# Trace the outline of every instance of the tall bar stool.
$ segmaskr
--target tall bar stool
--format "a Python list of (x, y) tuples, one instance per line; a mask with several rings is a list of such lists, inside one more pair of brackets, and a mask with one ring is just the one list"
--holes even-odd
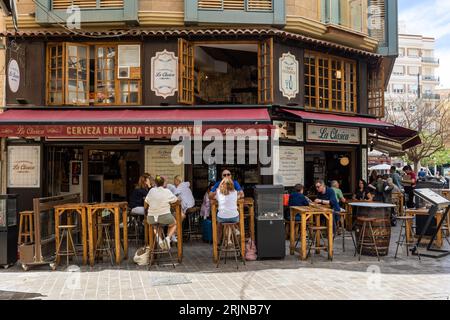
[[(77, 253), (76, 255), (76, 250), (72, 235), (72, 230), (77, 227), (75, 226), (77, 225), (60, 225), (58, 228), (61, 233), (59, 243), (57, 244), (56, 257), (66, 256), (66, 264), (68, 267), (69, 263), (69, 257), (74, 256), (78, 261)], [(66, 250), (64, 251), (61, 250), (62, 245), (64, 240), (65, 237), (66, 243)], [(60, 259), (56, 259), (56, 263), (59, 260)]]
[[(363, 247), (369, 248), (373, 248), (375, 249), (378, 260), (379, 262), (380, 260), (378, 250), (373, 230), (372, 223), (376, 220), (375, 218), (363, 217), (358, 217), (357, 220), (358, 221), (363, 223), (360, 233), (359, 242), (358, 240), (359, 246), (359, 252), (358, 259), (360, 262), (362, 250)], [(370, 236), (371, 240), (365, 240), (366, 231), (370, 231)], [(355, 257), (356, 255), (356, 250), (355, 252)]]
[(34, 241), (33, 228), (34, 230), (33, 221), (33, 211), (22, 211), (18, 214), (20, 215), (19, 226), (18, 243), (19, 245), (23, 243), (32, 242)]
[(236, 233), (238, 229), (237, 230), (238, 223), (222, 223), (223, 229), (222, 236), (222, 240), (221, 244), (219, 257), (217, 261), (216, 267), (218, 269), (221, 258), (224, 253), (224, 264), (226, 264), (228, 253), (233, 253), (235, 259), (237, 270), (239, 267), (238, 258), (238, 254), (239, 254), (244, 265), (245, 265), (245, 258), (240, 255), (241, 250), (239, 241)]
[(353, 228), (352, 226), (349, 232), (347, 229), (348, 228), (347, 223), (348, 219), (347, 218), (347, 211), (342, 211), (339, 213), (340, 221), (339, 219), (340, 224), (336, 222), (336, 232), (334, 236), (335, 237), (336, 237), (340, 231), (342, 239), (342, 244), (343, 252), (345, 252), (345, 239), (347, 238), (351, 238), (355, 249), (356, 249), (356, 243), (353, 234)]
[(193, 207), (186, 210), (186, 219), (187, 228), (183, 230), (183, 236), (185, 236), (187, 241), (189, 241), (190, 240), (192, 235), (199, 236), (201, 235), (200, 214), (200, 208), (196, 206)]
[[(412, 223), (414, 219), (414, 216), (401, 216), (396, 219), (401, 221), (399, 236), (397, 243), (395, 255), (395, 259), (397, 258), (398, 248), (404, 244), (406, 245), (407, 256), (409, 256), (409, 248), (410, 246), (414, 246), (415, 244), (414, 240), (407, 241), (406, 236), (407, 232), (407, 228), (409, 228), (410, 236), (411, 234), (412, 239), (414, 239), (413, 234)], [(416, 250), (419, 260), (421, 260), (420, 254), (418, 248), (416, 248)]]
[(148, 269), (150, 269), (153, 264), (153, 262), (158, 255), (167, 254), (168, 254), (171, 263), (174, 269), (175, 265), (173, 257), (170, 250), (166, 245), (162, 246), (159, 245), (159, 238), (161, 234), (161, 237), (164, 244), (166, 236), (164, 230), (164, 225), (159, 224), (157, 223), (158, 224), (153, 224), (149, 225), (150, 227), (150, 232), (153, 232), (153, 236), (151, 245), (150, 245)]
[(113, 253), (114, 251), (112, 245), (112, 240), (110, 234), (110, 229), (112, 224), (109, 222), (102, 222), (97, 225), (100, 229), (100, 233), (97, 241), (95, 253), (97, 258), (103, 258), (106, 253), (109, 257), (110, 259), (111, 265), (114, 265)]
[[(325, 250), (328, 248), (327, 243), (325, 240), (324, 232), (327, 232), (328, 229), (327, 226), (317, 226), (313, 224), (311, 224), (307, 227), (308, 229), (308, 251), (307, 256), (311, 256), (311, 265), (313, 262), (313, 255), (311, 254), (311, 250), (315, 251), (318, 250)], [(317, 238), (319, 239), (319, 243), (316, 242)], [(316, 254), (315, 252), (314, 255)]]

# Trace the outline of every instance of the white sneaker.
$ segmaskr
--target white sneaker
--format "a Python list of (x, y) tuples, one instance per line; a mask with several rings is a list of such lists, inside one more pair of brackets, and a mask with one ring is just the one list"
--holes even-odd
[(164, 250), (166, 250), (167, 249), (166, 242), (163, 240), (158, 237), (160, 236), (157, 236), (157, 239), (156, 239), (158, 243), (160, 248)]
[(238, 236), (240, 235), (240, 231), (237, 229), (235, 229), (235, 235)]
[(178, 241), (177, 237), (178, 236), (174, 235), (171, 237), (171, 241), (175, 243), (179, 242)]
[(166, 237), (165, 240), (167, 250), (170, 250), (171, 246), (170, 245), (170, 238), (168, 237)]

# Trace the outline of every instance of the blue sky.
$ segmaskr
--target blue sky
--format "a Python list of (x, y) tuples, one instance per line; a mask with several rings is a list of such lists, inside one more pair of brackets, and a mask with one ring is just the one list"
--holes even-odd
[(436, 46), (435, 57), (440, 58), (440, 66), (438, 73), (441, 79), (441, 87), (450, 88), (450, 0), (398, 0), (399, 6), (399, 23), (404, 24), (407, 33), (422, 35), (436, 38)]

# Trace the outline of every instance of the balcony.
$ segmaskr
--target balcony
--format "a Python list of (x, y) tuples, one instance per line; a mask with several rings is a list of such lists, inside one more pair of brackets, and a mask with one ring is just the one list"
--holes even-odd
[(185, 0), (185, 20), (186, 24), (208, 23), (217, 24), (258, 24), (267, 25), (284, 26), (286, 22), (285, 11), (285, 0)]
[(423, 95), (423, 99), (428, 100), (440, 100), (440, 94), (434, 94), (426, 93), (424, 94)]
[(436, 76), (428, 75), (423, 75), (422, 78), (423, 81), (438, 82), (440, 81), (440, 78)]
[(440, 61), (438, 58), (430, 57), (423, 57), (421, 58), (422, 62), (423, 63), (437, 65), (439, 65)]
[(78, 8), (80, 13), (80, 24), (111, 23), (117, 23), (138, 24), (138, 0), (36, 0), (36, 22), (42, 25), (61, 24), (75, 24), (76, 14)]

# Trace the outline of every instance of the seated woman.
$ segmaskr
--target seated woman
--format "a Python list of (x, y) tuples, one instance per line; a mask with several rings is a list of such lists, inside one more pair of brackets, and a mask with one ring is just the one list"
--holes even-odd
[(359, 201), (365, 200), (372, 201), (373, 198), (372, 195), (368, 189), (368, 187), (366, 181), (362, 179), (361, 178), (358, 182), (358, 187), (355, 194), (353, 196), (353, 200), (361, 200)]
[(176, 230), (176, 220), (171, 211), (171, 203), (175, 203), (178, 199), (172, 192), (164, 187), (165, 179), (160, 176), (156, 176), (155, 181), (156, 186), (149, 191), (145, 200), (148, 205), (148, 211), (147, 220), (150, 225), (157, 224), (157, 223), (168, 227), (167, 237), (163, 240), (161, 234), (156, 235), (159, 246), (163, 249), (170, 249), (170, 240)]
[(233, 180), (230, 178), (224, 178), (220, 183), (215, 194), (218, 204), (217, 220), (218, 224), (218, 239), (221, 239), (222, 235), (222, 223), (239, 223), (239, 213), (237, 203), (239, 196), (234, 186)]
[(210, 183), (206, 192), (204, 195), (201, 207), (200, 214), (204, 219), (207, 219), (210, 215), (210, 208), (211, 210), (209, 194), (211, 190), (214, 185), (214, 183)]
[(142, 215), (142, 217), (145, 213), (144, 204), (144, 200), (146, 197), (149, 191), (150, 187), (150, 182), (149, 178), (144, 175), (142, 175), (139, 179), (137, 187), (134, 189), (130, 197), (130, 201), (129, 205), (131, 209), (131, 213), (137, 215)]

